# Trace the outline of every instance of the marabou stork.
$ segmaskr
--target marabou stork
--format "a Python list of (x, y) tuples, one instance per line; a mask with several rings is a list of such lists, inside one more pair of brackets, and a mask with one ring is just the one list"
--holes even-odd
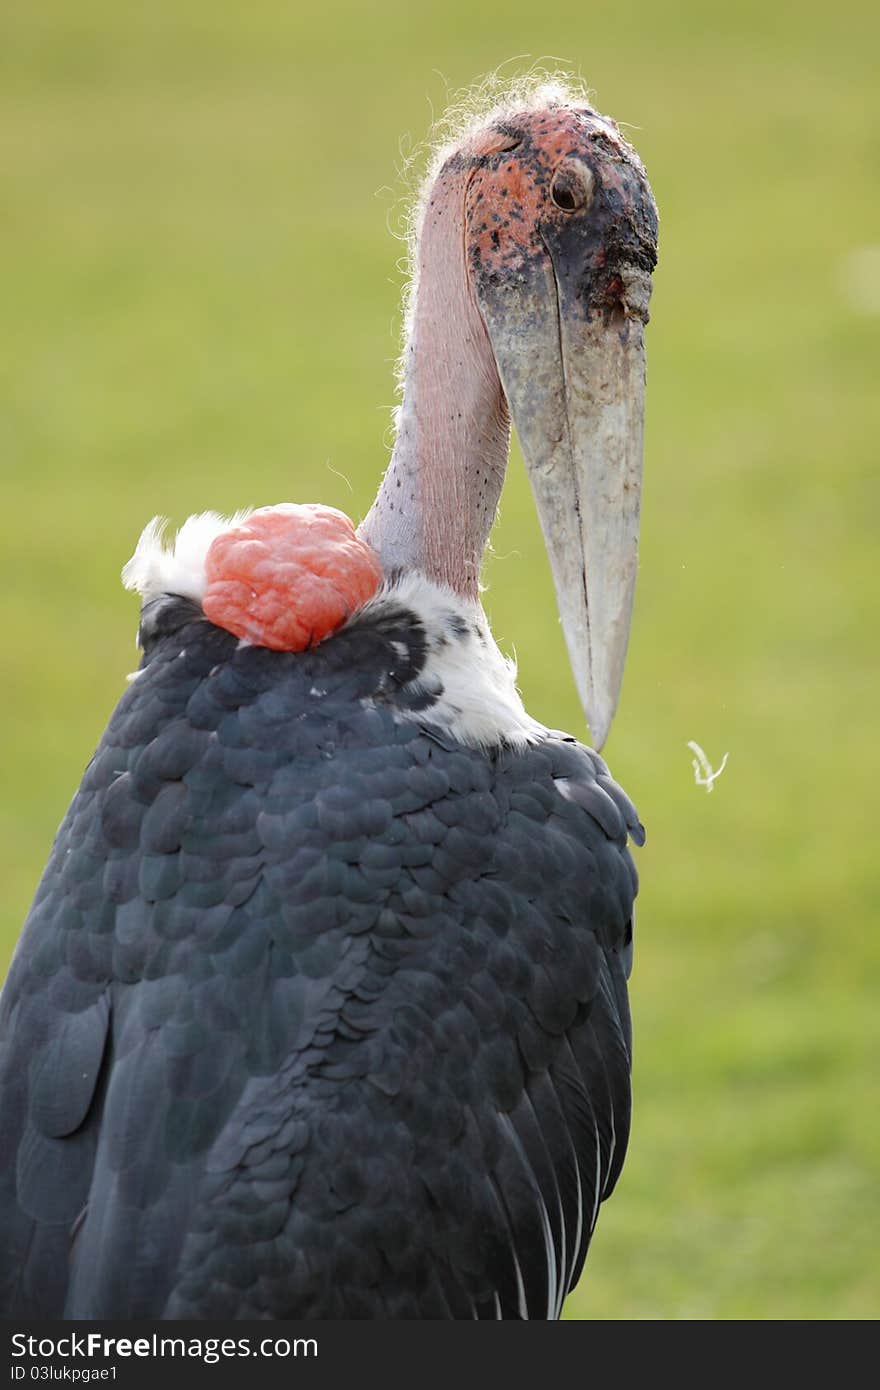
[(477, 578), (507, 465), (510, 409), (536, 497), (575, 677), (596, 746), (605, 741), (622, 678), (636, 564), (644, 379), (643, 333), (656, 248), (656, 211), (641, 163), (613, 124), (580, 101), (544, 97), (498, 109), (439, 160), (422, 204), (396, 447), (374, 504), (358, 531), (332, 508), (280, 506), (225, 521), (211, 513), (190, 520), (166, 550), (156, 524), (146, 530), (125, 577), (142, 595), (140, 671), (118, 705), (58, 834), (1, 998), (0, 1310), (7, 1318), (556, 1318), (581, 1269), (599, 1208), (620, 1174), (629, 1130), (631, 1037), (627, 994), (636, 877), (626, 841), (644, 839), (635, 810), (596, 752), (528, 717), (480, 607)]

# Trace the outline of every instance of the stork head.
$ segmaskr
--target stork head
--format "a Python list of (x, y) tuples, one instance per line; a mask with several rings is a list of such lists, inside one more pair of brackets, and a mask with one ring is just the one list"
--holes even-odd
[(439, 180), (453, 176), (464, 198), (463, 232), (469, 287), (481, 315), (525, 459), (552, 568), (560, 614), (578, 691), (597, 747), (605, 742), (618, 700), (628, 640), (636, 572), (642, 457), (645, 368), (643, 339), (657, 245), (657, 212), (642, 163), (613, 123), (587, 107), (566, 105), (511, 113), (473, 134), (448, 159)]
[(643, 340), (657, 240), (656, 209), (643, 167), (614, 124), (581, 102), (538, 94), (531, 103), (498, 111), (440, 155), (426, 186), (414, 242), (414, 270), (403, 370), (404, 388), (392, 461), (360, 533), (377, 552), (386, 575), (418, 570), (469, 599), (477, 598), (480, 567), (507, 465), (510, 416), (516, 427), (540, 516), (574, 675), (596, 747), (604, 744), (616, 706), (624, 667), (636, 573), (645, 375)]

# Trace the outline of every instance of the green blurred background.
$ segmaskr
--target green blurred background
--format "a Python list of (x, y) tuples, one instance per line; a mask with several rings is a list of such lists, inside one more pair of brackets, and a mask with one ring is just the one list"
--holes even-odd
[[(550, 54), (578, 67), (644, 156), (661, 210), (661, 255), (650, 331), (647, 446), (641, 571), (624, 697), (606, 754), (647, 822), (633, 985), (636, 1111), (630, 1157), (567, 1315), (588, 1318), (869, 1318), (878, 1315), (878, 854), (871, 816), (877, 773), (877, 357), (880, 304), (876, 3), (666, 3), (428, 4), (199, 3), (195, 0), (31, 0), (0, 19), (0, 142), (3, 243), (0, 445), (4, 629), (2, 648), (2, 951), (5, 964), (63, 811), (135, 658), (136, 607), (117, 576), (150, 516), (318, 498), (362, 516), (387, 457), (402, 248), (392, 239), (405, 189), (395, 172), (454, 90), (508, 59), (513, 73)], [(516, 650), (528, 708), (549, 723), (583, 733), (527, 482), (515, 457), (489, 564), (487, 605), (502, 646)], [(694, 784), (688, 739), (730, 762), (711, 795)]]

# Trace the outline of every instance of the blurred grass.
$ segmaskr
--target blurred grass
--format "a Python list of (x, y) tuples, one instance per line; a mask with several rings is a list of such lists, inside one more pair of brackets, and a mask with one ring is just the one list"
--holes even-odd
[[(626, 124), (648, 166), (661, 210), (661, 255), (649, 341), (649, 408), (641, 570), (628, 676), (607, 756), (647, 822), (633, 994), (637, 1046), (635, 1135), (618, 1194), (607, 1206), (569, 1316), (613, 1318), (872, 1318), (880, 1311), (876, 1250), (880, 1117), (877, 1101), (878, 857), (868, 806), (876, 801), (879, 258), (854, 254), (880, 241), (875, 57), (880, 28), (873, 3), (707, 6), (698, 0), (537, 7), (509, 0), (502, 11), (449, 0), (442, 6), (249, 4), (38, 0), (0, 18), (0, 216), (4, 230), (0, 535), (6, 597), (3, 651), (2, 948), (9, 955), (58, 821), (134, 661), (135, 609), (117, 574), (149, 516), (316, 498), (362, 515), (386, 458), (401, 250), (387, 234), (401, 189), (393, 177), (402, 138), (420, 140), (446, 93), (514, 55), (560, 55), (582, 69), (603, 108)], [(516, 648), (528, 707), (552, 725), (582, 731), (527, 483), (514, 463), (489, 565), (487, 605), (502, 643)], [(686, 742), (730, 763), (711, 797), (694, 786)]]

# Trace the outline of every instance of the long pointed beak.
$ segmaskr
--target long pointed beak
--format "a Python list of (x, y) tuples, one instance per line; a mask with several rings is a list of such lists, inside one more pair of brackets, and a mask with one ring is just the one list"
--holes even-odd
[(483, 306), (502, 381), (527, 466), (553, 574), (559, 610), (574, 677), (596, 749), (606, 741), (619, 698), (627, 648), (636, 578), (642, 460), (645, 371), (643, 324), (651, 282), (647, 273), (632, 269), (622, 302), (609, 312), (585, 316), (582, 299), (573, 303), (549, 256), (513, 293), (496, 319), (491, 304)]

